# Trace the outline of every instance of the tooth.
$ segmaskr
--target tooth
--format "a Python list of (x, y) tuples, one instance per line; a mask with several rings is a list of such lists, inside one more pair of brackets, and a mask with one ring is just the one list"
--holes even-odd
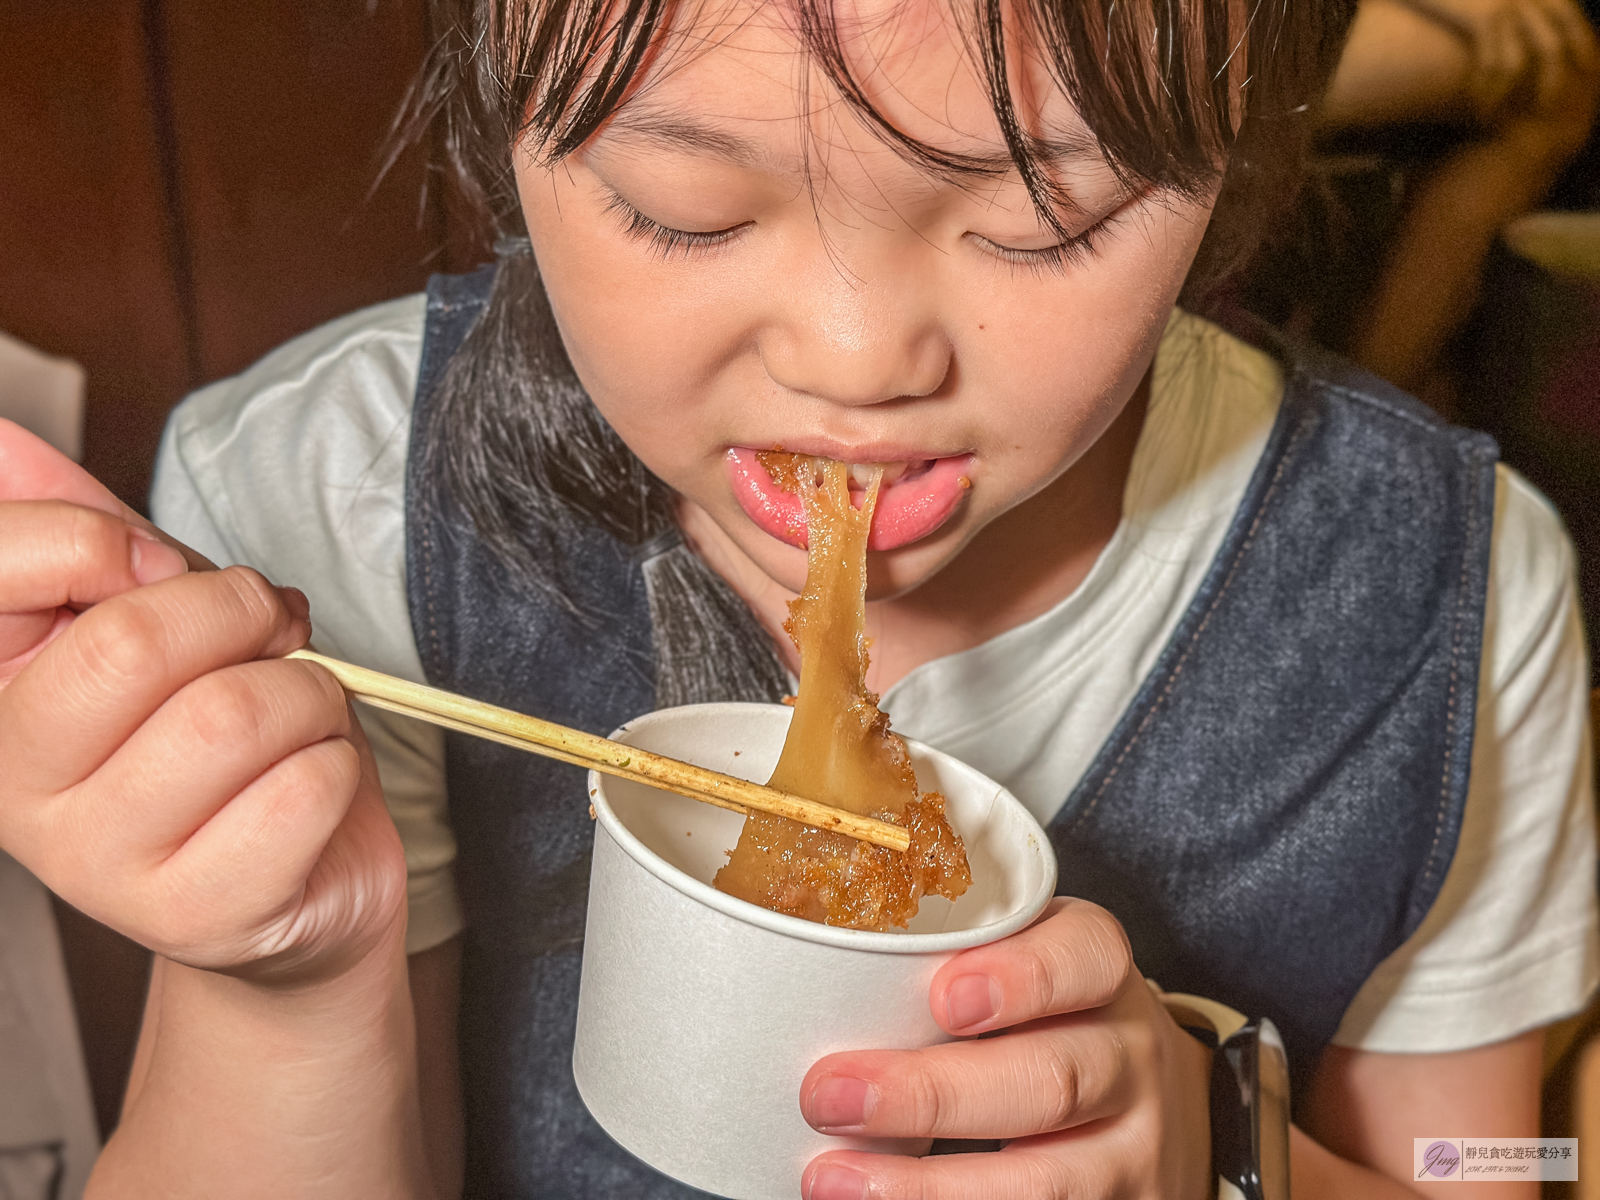
[(906, 472), (908, 465), (905, 461), (884, 463), (851, 463), (850, 470), (852, 481), (863, 489), (871, 485), (873, 473), (877, 470), (882, 469), (882, 486), (890, 484)]

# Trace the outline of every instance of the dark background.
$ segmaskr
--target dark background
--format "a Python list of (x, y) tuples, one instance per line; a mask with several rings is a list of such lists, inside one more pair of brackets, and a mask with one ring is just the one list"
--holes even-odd
[(0, 5), (0, 282), (0, 329), (88, 368), (85, 466), (129, 503), (142, 509), (157, 441), (168, 409), (194, 386), (237, 372), (280, 342), (350, 309), (421, 289), (430, 270), (459, 270), (475, 261), (471, 247), (454, 246), (439, 187), (425, 190), (427, 147), (410, 152), (374, 187), (390, 122), (429, 42), (421, 0), (77, 0), (71, 3), (12, 0)]

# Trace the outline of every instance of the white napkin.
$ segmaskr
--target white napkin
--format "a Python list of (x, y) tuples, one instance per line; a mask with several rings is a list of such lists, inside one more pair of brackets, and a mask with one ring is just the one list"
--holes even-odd
[(50, 356), (9, 335), (0, 332), (0, 417), (11, 420), (38, 436), (75, 461), (81, 461), (85, 400), (86, 374), (82, 366), (68, 359)]
[(49, 896), (42, 884), (18, 863), (0, 851), (0, 1198), (80, 1200), (99, 1147), (86, 1070)]

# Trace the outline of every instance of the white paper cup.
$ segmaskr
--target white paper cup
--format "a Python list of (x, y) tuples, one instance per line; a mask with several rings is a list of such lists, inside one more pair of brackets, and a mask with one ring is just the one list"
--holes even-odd
[[(1056, 862), (1047, 837), (1024, 807), (999, 785), (944, 754), (908, 741), (920, 787), (945, 794), (948, 819), (965, 840), (974, 883), (957, 902), (926, 898), (907, 932), (878, 933), (829, 927), (765, 910), (717, 891), (710, 882), (738, 838), (743, 816), (640, 784), (589, 774), (597, 819), (574, 1054), (574, 1073), (582, 1099), (606, 1132), (647, 1164), (694, 1187), (741, 1200), (795, 1198), (806, 1162), (825, 1150), (845, 1148), (921, 1154), (929, 1143), (830, 1137), (811, 1130), (799, 1111), (799, 1086), (808, 1068), (825, 1054), (848, 1049), (915, 1048), (950, 1040), (931, 1017), (927, 992), (935, 970), (959, 950), (996, 940), (1027, 926), (1041, 911), (1055, 890)], [(638, 718), (613, 736), (625, 742), (753, 780), (765, 781), (776, 763), (792, 710), (778, 705), (723, 703), (663, 710)]]

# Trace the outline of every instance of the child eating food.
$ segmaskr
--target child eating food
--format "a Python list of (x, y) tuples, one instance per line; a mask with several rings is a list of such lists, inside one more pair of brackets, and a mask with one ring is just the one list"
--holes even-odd
[(184, 403), (168, 425), (149, 526), (12, 427), (0, 434), (0, 844), (70, 902), (159, 954), (124, 1113), (91, 1187), (106, 1195), (469, 1196), (675, 1196), (685, 1191), (611, 1144), (580, 1105), (569, 1067), (591, 835), (580, 771), (350, 707), (325, 671), (281, 657), (313, 637), (324, 653), (602, 733), (657, 705), (784, 696), (799, 666), (780, 626), (805, 577), (804, 539), (773, 446), (879, 480), (866, 557), (868, 677), (898, 730), (965, 760), (1012, 790), (1051, 833), (1065, 895), (1027, 931), (953, 958), (932, 980), (930, 1011), (958, 1041), (924, 1051), (829, 1054), (799, 1084), (800, 1110), (821, 1131), (946, 1142), (925, 1159), (835, 1151), (794, 1181), (805, 1197), (1208, 1196), (1215, 1182), (1208, 1046), (1179, 1026), (1145, 977), (1276, 1023), (1289, 1050), (1296, 1196), (1408, 1196), (1413, 1137), (1535, 1134), (1542, 1027), (1583, 1006), (1597, 979), (1595, 863), (1583, 649), (1568, 544), (1555, 514), (1477, 435), (1453, 429), (1378, 380), (1256, 327), (1228, 331), (1192, 313), (1293, 186), (1305, 121), (1341, 39), (1348, 6), (1221, 0), (723, 3), (462, 0), (439, 7), (440, 44), (414, 96), (502, 237), (492, 266), (325, 326)]

